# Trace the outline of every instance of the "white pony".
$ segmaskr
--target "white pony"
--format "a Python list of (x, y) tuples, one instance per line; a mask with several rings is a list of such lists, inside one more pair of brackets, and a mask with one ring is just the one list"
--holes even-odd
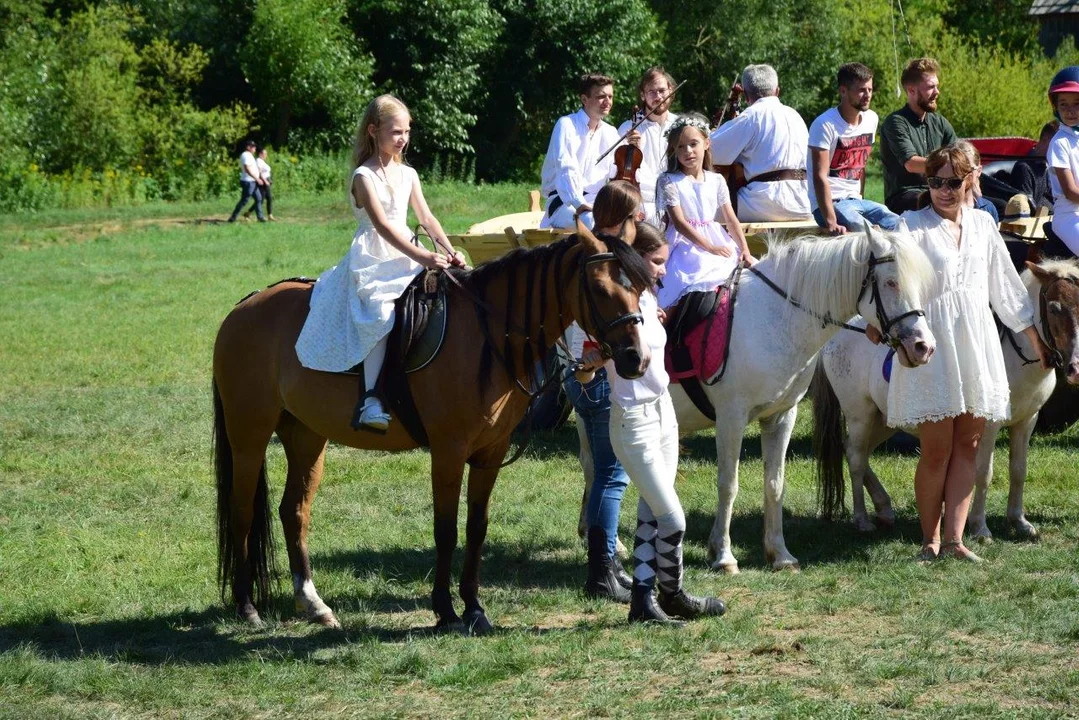
[[(888, 349), (870, 344), (863, 335), (844, 331), (831, 340), (821, 353), (813, 395), (815, 423), (814, 442), (818, 463), (818, 483), (826, 517), (842, 511), (844, 495), (841, 446), (845, 448), (851, 476), (854, 524), (861, 531), (873, 531), (874, 525), (866, 511), (863, 489), (867, 484), (875, 507), (877, 523), (889, 527), (896, 521), (889, 496), (868, 463), (873, 450), (897, 431), (886, 425), (888, 386), (881, 369)], [(1005, 423), (988, 423), (978, 447), (976, 459), (976, 490), (967, 525), (969, 534), (984, 541), (993, 537), (986, 525), (985, 502), (992, 475), (995, 440), (1001, 427), (1009, 427), (1009, 465), (1010, 485), (1007, 519), (1019, 537), (1035, 538), (1038, 530), (1024, 517), (1023, 498), (1029, 443), (1040, 410), (1057, 385), (1055, 371), (1042, 369), (1036, 361), (1037, 355), (1025, 335), (1015, 336), (1005, 329), (1001, 341), (1011, 396), (1011, 419)], [(1066, 370), (1069, 383), (1079, 385), (1079, 347), (1076, 330), (1079, 325), (1079, 261), (1055, 260), (1036, 265), (1030, 263), (1021, 276), (1035, 310), (1035, 323), (1047, 344), (1060, 352), (1060, 366)], [(844, 442), (842, 420), (846, 416), (847, 434)]]
[[(907, 234), (873, 230), (829, 239), (809, 235), (784, 244), (770, 243), (768, 255), (754, 268), (759, 274), (744, 270), (738, 287), (726, 370), (721, 380), (704, 388), (716, 411), (716, 441), (718, 460), (718, 500), (716, 516), (708, 544), (711, 568), (737, 574), (739, 565), (731, 551), (730, 526), (733, 505), (738, 489), (738, 466), (744, 429), (749, 422), (759, 421), (764, 465), (764, 551), (773, 569), (798, 568), (798, 560), (786, 550), (782, 524), (785, 454), (796, 419), (797, 405), (806, 392), (813, 374), (818, 350), (841, 329), (835, 323), (861, 313), (892, 336), (911, 365), (925, 364), (935, 350), (935, 340), (919, 309), (923, 292), (934, 275), (926, 255)], [(681, 432), (692, 432), (714, 425), (692, 403), (679, 384), (669, 386)], [(789, 301), (760, 278), (761, 274), (788, 294)]]

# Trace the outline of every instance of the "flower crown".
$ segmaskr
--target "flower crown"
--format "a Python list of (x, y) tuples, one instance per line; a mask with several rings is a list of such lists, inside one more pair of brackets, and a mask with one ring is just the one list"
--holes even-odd
[(707, 136), (710, 132), (710, 128), (705, 120), (699, 117), (689, 116), (682, 116), (675, 120), (669, 129), (664, 133), (664, 137), (668, 137), (681, 131), (684, 127), (689, 126), (693, 127), (699, 130)]

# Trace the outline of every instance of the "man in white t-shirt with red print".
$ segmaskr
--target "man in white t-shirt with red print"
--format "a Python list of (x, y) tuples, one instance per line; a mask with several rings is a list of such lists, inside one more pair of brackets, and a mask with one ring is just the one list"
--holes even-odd
[(873, 72), (862, 63), (849, 63), (840, 67), (837, 75), (840, 99), (839, 105), (828, 110), (815, 119), (809, 131), (808, 176), (808, 192), (813, 215), (818, 225), (834, 235), (861, 231), (866, 221), (892, 231), (898, 226), (898, 216), (881, 204), (863, 199), (866, 163), (872, 150), (878, 122), (878, 115), (869, 108), (873, 92)]

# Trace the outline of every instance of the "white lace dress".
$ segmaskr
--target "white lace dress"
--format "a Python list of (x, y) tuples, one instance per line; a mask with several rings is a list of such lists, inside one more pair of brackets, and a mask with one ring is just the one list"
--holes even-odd
[[(349, 192), (350, 203), (359, 224), (348, 252), (339, 264), (321, 274), (312, 291), (309, 314), (296, 344), (296, 352), (302, 365), (311, 369), (332, 372), (349, 370), (364, 359), (377, 342), (391, 331), (394, 319), (394, 303), (423, 267), (403, 254), (378, 234), (365, 210), (356, 206), (354, 195)], [(408, 231), (407, 214), (411, 192), (416, 174), (412, 168), (402, 165), (392, 189), (379, 174), (361, 165), (352, 176), (361, 174), (370, 180), (389, 223)]]
[(998, 422), (1009, 418), (1009, 389), (1004, 362), (992, 313), (996, 312), (1006, 326), (1018, 333), (1033, 324), (1034, 313), (1027, 292), (1013, 266), (1004, 243), (992, 218), (986, 212), (967, 207), (960, 216), (961, 242), (958, 248), (944, 221), (931, 206), (919, 211), (907, 211), (901, 216), (936, 270), (936, 283), (923, 302), (926, 319), (936, 339), (936, 352), (928, 364), (918, 368), (906, 368), (894, 362), (888, 394), (888, 424), (895, 427), (914, 426), (926, 421), (938, 421), (966, 413)]
[(665, 308), (671, 307), (687, 292), (713, 289), (727, 280), (739, 261), (739, 252), (736, 244), (717, 220), (719, 209), (730, 202), (729, 190), (723, 176), (706, 170), (703, 181), (699, 182), (681, 172), (667, 173), (661, 176), (657, 184), (657, 211), (661, 216), (669, 207), (678, 206), (687, 222), (713, 244), (731, 248), (732, 254), (726, 257), (703, 251), (677, 231), (673, 222), (668, 222), (666, 234), (670, 248), (666, 274), (658, 291), (659, 306)]

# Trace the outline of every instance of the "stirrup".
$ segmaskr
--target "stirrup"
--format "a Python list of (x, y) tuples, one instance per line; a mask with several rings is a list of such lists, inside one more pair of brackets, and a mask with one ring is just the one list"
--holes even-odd
[(357, 407), (350, 426), (355, 430), (362, 430), (379, 434), (383, 434), (387, 432), (391, 416), (385, 412), (379, 399), (373, 391), (368, 391), (361, 402)]

